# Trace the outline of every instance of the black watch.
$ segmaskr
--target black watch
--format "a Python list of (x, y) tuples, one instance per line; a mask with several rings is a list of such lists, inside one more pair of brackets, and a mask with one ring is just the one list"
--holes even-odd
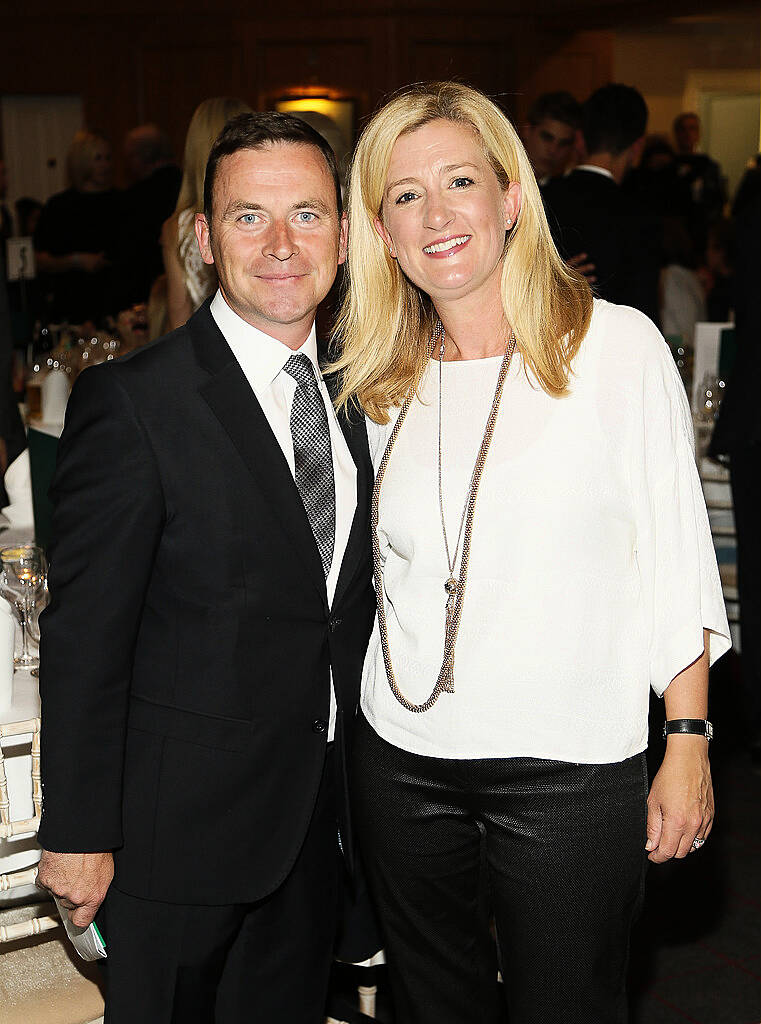
[(668, 735), (675, 734), (690, 734), (703, 736), (709, 743), (713, 738), (714, 732), (712, 723), (705, 719), (677, 719), (664, 722), (663, 735), (664, 740)]

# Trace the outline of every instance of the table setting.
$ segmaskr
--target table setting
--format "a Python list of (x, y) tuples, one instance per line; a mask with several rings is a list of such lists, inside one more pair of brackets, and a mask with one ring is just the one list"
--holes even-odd
[[(0, 798), (0, 874), (29, 868), (38, 862), (39, 855), (34, 822), (31, 830), (19, 830), (18, 821), (29, 822), (35, 817), (34, 792), (32, 773), (32, 730), (19, 730), (18, 723), (34, 722), (41, 715), (37, 675), (39, 663), (39, 614), (47, 601), (47, 566), (43, 550), (28, 541), (28, 530), (23, 540), (13, 536), (16, 531), (9, 529), (0, 534), (0, 596), (0, 731), (3, 735), (0, 783), (5, 782), (7, 801)], [(32, 884), (4, 892), (0, 891), (0, 905), (27, 899), (37, 892)]]

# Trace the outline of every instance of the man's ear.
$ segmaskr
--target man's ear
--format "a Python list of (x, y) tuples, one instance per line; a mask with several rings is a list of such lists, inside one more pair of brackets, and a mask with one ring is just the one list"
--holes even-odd
[(645, 135), (641, 135), (631, 146), (631, 160), (630, 167), (638, 167), (640, 163), (645, 146), (646, 139)]
[(194, 227), (200, 253), (204, 263), (211, 265), (214, 263), (214, 259), (211, 248), (210, 237), (210, 228), (205, 214), (201, 213), (196, 213), (194, 221)]
[(344, 263), (347, 257), (348, 233), (348, 217), (345, 211), (341, 217), (339, 231), (339, 240), (338, 263), (340, 265)]

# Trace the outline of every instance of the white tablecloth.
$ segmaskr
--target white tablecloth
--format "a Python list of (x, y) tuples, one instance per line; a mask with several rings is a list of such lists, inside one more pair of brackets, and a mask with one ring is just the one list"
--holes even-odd
[[(12, 819), (32, 817), (33, 812), (31, 778), (31, 734), (4, 739), (3, 745)], [(40, 705), (38, 681), (28, 670), (17, 670), (13, 677), (13, 686), (10, 706), (0, 707), (0, 725), (37, 718), (40, 714)], [(0, 873), (18, 870), (31, 866), (39, 861), (40, 851), (34, 834), (26, 834), (5, 840), (0, 838)], [(32, 542), (29, 530), (7, 529), (0, 531), (0, 548), (19, 544)], [(0, 902), (26, 896), (26, 887), (11, 894), (0, 894)], [(28, 887), (30, 892), (34, 892), (33, 887)]]

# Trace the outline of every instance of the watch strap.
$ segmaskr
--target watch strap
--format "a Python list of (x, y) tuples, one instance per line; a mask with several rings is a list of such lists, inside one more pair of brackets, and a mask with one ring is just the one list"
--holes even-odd
[(664, 740), (668, 735), (677, 734), (688, 734), (704, 736), (709, 742), (713, 739), (713, 726), (711, 722), (705, 719), (677, 719), (664, 722), (663, 735)]

